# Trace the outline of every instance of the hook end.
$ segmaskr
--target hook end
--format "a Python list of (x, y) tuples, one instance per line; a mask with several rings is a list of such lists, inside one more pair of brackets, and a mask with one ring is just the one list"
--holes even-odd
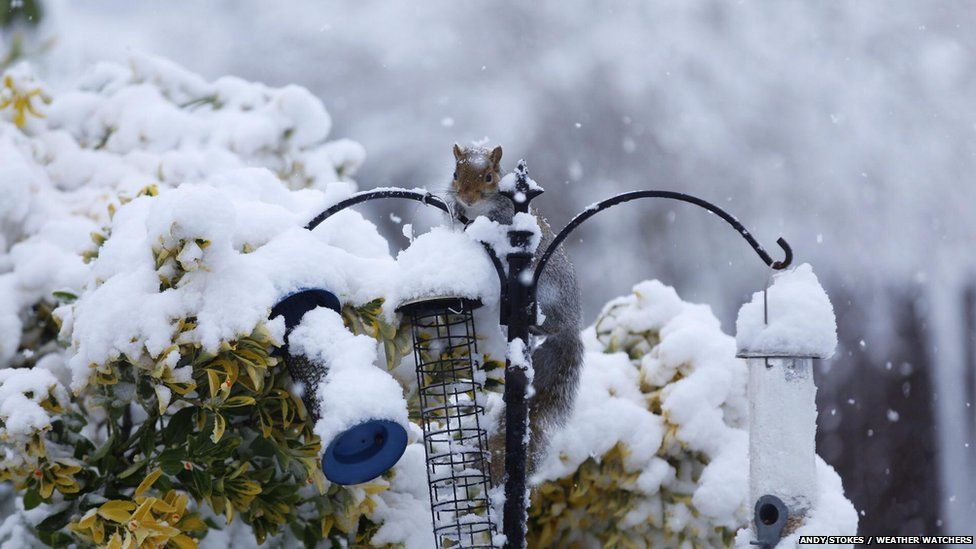
[(793, 252), (791, 247), (784, 238), (780, 237), (776, 242), (784, 252), (784, 256), (783, 260), (774, 262), (770, 265), (773, 270), (783, 270), (791, 265), (793, 258)]

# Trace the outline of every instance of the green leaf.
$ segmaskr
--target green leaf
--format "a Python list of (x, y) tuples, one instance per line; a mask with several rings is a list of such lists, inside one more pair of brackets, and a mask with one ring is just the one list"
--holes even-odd
[(61, 530), (69, 523), (74, 511), (72, 504), (62, 511), (48, 517), (35, 526), (38, 531), (45, 532), (53, 532)]
[(378, 322), (380, 335), (385, 339), (391, 340), (395, 338), (396, 334), (396, 327), (393, 325), (381, 319)]
[(118, 478), (124, 479), (134, 474), (144, 468), (148, 462), (146, 461), (140, 461), (135, 463), (119, 474)]
[(182, 444), (192, 431), (193, 425), (193, 419), (196, 409), (194, 408), (184, 408), (175, 413), (170, 419), (162, 433), (162, 440), (165, 445)]
[(62, 548), (76, 545), (75, 540), (69, 535), (61, 531), (57, 531), (53, 532), (37, 532), (37, 538), (43, 543), (53, 548)]
[(192, 478), (198, 494), (202, 497), (209, 497), (212, 493), (212, 480), (210, 472), (197, 470), (196, 469), (191, 472)]
[(140, 436), (139, 445), (141, 451), (148, 460), (152, 455), (157, 443), (156, 431), (155, 424), (154, 424), (147, 427)]
[(159, 492), (164, 494), (173, 488), (173, 483), (169, 479), (168, 475), (163, 475), (156, 481), (155, 486), (159, 491)]
[(33, 487), (27, 491), (24, 495), (23, 500), (25, 510), (29, 510), (35, 508), (43, 501), (36, 487)]
[(272, 439), (266, 439), (262, 437), (256, 437), (249, 446), (250, 451), (256, 456), (269, 458), (273, 456), (275, 451), (275, 446)]
[(175, 475), (184, 469), (183, 463), (186, 459), (185, 449), (181, 448), (172, 448), (165, 450), (159, 454), (158, 458), (159, 466), (166, 474)]
[(92, 455), (90, 459), (91, 462), (97, 462), (103, 459), (107, 455), (114, 444), (116, 437), (114, 433), (113, 433), (104, 444), (95, 451)]
[(214, 427), (211, 435), (211, 439), (215, 444), (219, 442), (225, 431), (226, 427), (226, 420), (219, 412), (214, 415)]
[(395, 343), (389, 339), (384, 339), (383, 341), (387, 370), (393, 370), (397, 364), (397, 351)]
[(77, 300), (78, 296), (72, 292), (63, 290), (61, 290), (52, 292), (53, 297), (57, 298), (60, 302), (68, 304), (72, 303)]

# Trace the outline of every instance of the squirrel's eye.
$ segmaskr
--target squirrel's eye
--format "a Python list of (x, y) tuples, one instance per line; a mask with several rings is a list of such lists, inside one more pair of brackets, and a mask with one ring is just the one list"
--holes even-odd
[(453, 179), (456, 181), (458, 179), (458, 175), (456, 171), (455, 171), (453, 175)]
[(490, 173), (486, 174), (485, 179), (487, 182), (491, 182), (492, 180), (492, 175), (493, 174)]

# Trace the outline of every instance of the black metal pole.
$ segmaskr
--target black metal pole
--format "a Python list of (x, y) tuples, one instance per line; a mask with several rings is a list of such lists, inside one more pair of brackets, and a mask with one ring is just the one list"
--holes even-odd
[[(505, 498), (503, 515), (504, 533), (506, 537), (506, 548), (525, 548), (527, 511), (526, 472), (528, 420), (528, 407), (526, 396), (528, 385), (526, 370), (522, 364), (513, 364), (509, 356), (506, 367), (504, 396), (506, 426), (505, 467), (506, 476), (504, 488)], [(531, 254), (513, 253), (507, 256), (509, 268), (508, 290), (510, 297), (510, 310), (508, 330), (508, 342), (520, 339), (527, 344), (529, 332), (529, 318), (525, 305), (528, 300), (528, 286), (520, 280), (522, 271), (528, 269), (531, 261)], [(523, 361), (531, 361), (531, 356), (527, 352)]]
[[(526, 393), (529, 383), (526, 371), (531, 367), (531, 354), (528, 349), (529, 328), (534, 318), (534, 304), (532, 288), (532, 273), (533, 251), (528, 248), (532, 232), (511, 229), (508, 234), (510, 243), (515, 250), (507, 255), (508, 269), (507, 290), (509, 307), (508, 326), (509, 355), (506, 364), (504, 397), (505, 407), (505, 474), (503, 520), (503, 532), (506, 537), (506, 549), (523, 549), (526, 545), (528, 495), (526, 469), (529, 421)], [(500, 191), (512, 201), (516, 214), (528, 212), (530, 200), (542, 193), (541, 188), (529, 189), (525, 164), (521, 161), (516, 171), (517, 177), (515, 189)], [(515, 347), (510, 343), (521, 339), (524, 355), (514, 363), (510, 354)]]

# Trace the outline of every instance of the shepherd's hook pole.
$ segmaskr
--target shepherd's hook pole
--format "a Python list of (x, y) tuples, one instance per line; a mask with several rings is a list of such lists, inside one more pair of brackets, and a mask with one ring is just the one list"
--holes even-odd
[[(510, 345), (506, 363), (504, 396), (506, 429), (505, 438), (505, 472), (503, 520), (503, 532), (506, 537), (506, 549), (523, 549), (526, 545), (528, 495), (526, 476), (526, 467), (528, 443), (528, 405), (526, 395), (528, 387), (527, 368), (531, 368), (531, 355), (528, 349), (529, 328), (534, 318), (534, 300), (532, 296), (532, 274), (533, 252), (529, 247), (532, 232), (510, 229), (508, 235), (513, 251), (506, 256), (508, 267), (507, 291), (509, 300), (508, 341), (522, 340), (523, 345)], [(524, 162), (520, 162), (516, 171), (516, 184), (514, 190), (500, 191), (513, 202), (515, 214), (528, 212), (530, 200), (542, 193), (541, 188), (530, 189)], [(513, 349), (522, 349), (526, 354), (515, 362), (510, 354)]]

